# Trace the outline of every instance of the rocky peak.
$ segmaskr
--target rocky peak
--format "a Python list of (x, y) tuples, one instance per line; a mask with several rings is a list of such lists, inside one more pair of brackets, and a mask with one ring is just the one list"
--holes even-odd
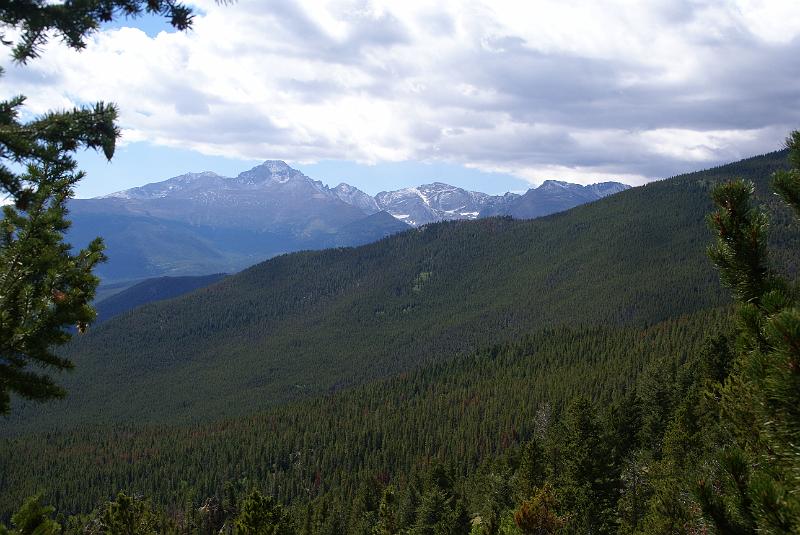
[(355, 187), (345, 183), (341, 183), (331, 190), (340, 200), (358, 208), (367, 214), (372, 214), (381, 211), (375, 199), (361, 190)]
[(238, 175), (236, 180), (242, 184), (254, 185), (270, 183), (284, 184), (291, 181), (299, 181), (306, 180), (311, 182), (311, 180), (299, 171), (294, 169), (283, 161), (277, 160), (268, 160), (263, 163), (247, 171), (243, 172)]

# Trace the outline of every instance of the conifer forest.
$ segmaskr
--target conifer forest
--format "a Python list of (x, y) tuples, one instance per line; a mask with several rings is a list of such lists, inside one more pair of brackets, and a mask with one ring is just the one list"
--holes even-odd
[[(102, 235), (120, 220), (99, 225), (91, 242), (70, 231), (73, 200), (88, 175), (80, 170), (85, 153), (111, 162), (127, 149), (131, 121), (118, 104), (80, 102), (73, 108), (39, 113), (39, 100), (0, 94), (0, 191), (5, 199), (0, 227), (0, 534), (544, 535), (549, 534), (800, 534), (800, 130), (784, 129), (778, 149), (716, 165), (682, 166), (672, 173), (527, 220), (502, 212), (503, 202), (521, 204), (521, 194), (493, 198), (470, 191), (470, 202), (494, 203), (488, 212), (429, 210), (434, 222), (416, 225), (409, 203), (393, 212), (390, 195), (364, 195), (376, 218), (369, 219), (331, 189), (282, 164), (267, 162), (275, 187), (315, 188), (304, 209), (324, 200), (326, 209), (283, 244), (321, 228), (324, 217), (342, 216), (358, 243), (329, 247), (347, 233), (317, 240), (324, 245), (279, 253), (236, 273), (203, 272), (109, 285), (96, 272), (109, 256)], [(159, 38), (202, 35), (208, 12), (220, 11), (239, 21), (249, 2), (183, 3), (172, 0), (16, 0), (0, 4), (4, 83), (56, 54), (88, 54), (122, 20), (160, 20)], [(189, 249), (216, 262), (210, 241), (185, 241), (148, 211), (149, 232), (164, 231), (176, 257)], [(145, 206), (142, 188), (96, 199), (124, 210), (131, 222), (145, 220), (129, 206)], [(394, 37), (379, 19), (370, 40), (412, 39), (413, 32)], [(176, 178), (174, 189), (192, 180), (223, 184), (223, 178), (206, 173)], [(498, 55), (518, 45), (510, 38), (483, 43)], [(271, 3), (269, 16), (286, 16), (289, 4)], [(357, 54), (343, 44), (315, 54)], [(200, 235), (212, 223), (180, 223)], [(400, 190), (433, 206), (429, 193)], [(281, 55), (301, 54), (288, 40)], [(204, 204), (221, 194), (203, 193)]]

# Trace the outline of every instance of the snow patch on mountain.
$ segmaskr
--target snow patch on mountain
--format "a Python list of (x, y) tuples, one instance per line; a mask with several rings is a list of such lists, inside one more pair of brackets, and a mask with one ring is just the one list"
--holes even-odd
[(381, 211), (375, 199), (359, 189), (345, 183), (341, 183), (331, 190), (340, 200), (360, 209), (365, 213), (369, 215)]
[(144, 201), (164, 199), (189, 200), (201, 205), (255, 210), (266, 203), (297, 211), (296, 216), (302, 217), (304, 199), (319, 201), (332, 207), (348, 205), (368, 216), (384, 210), (398, 220), (413, 226), (418, 226), (442, 220), (467, 219), (497, 215), (511, 215), (515, 217), (534, 217), (538, 214), (551, 213), (620, 192), (630, 187), (616, 182), (605, 182), (584, 186), (557, 180), (546, 180), (540, 186), (521, 195), (510, 193), (494, 195), (464, 189), (441, 182), (437, 182), (391, 191), (382, 191), (373, 197), (355, 187), (342, 183), (331, 189), (320, 181), (312, 179), (280, 160), (269, 160), (231, 179), (212, 172), (189, 173), (160, 182), (113, 193), (101, 198), (114, 198), (130, 201)]

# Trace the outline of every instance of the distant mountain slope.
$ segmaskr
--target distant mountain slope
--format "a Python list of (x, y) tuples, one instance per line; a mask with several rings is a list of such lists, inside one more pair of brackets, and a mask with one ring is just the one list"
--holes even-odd
[(381, 239), (391, 234), (408, 230), (409, 226), (395, 219), (391, 221), (361, 214), (360, 218), (331, 231), (310, 236), (292, 236), (280, 230), (260, 232), (244, 229), (198, 226), (183, 222), (152, 217), (148, 215), (104, 213), (86, 209), (88, 205), (75, 203), (70, 208), (70, 217), (73, 223), (67, 234), (68, 241), (75, 245), (85, 244), (98, 235), (104, 239), (108, 261), (98, 266), (96, 272), (105, 284), (163, 276), (193, 276), (224, 272), (235, 272), (274, 256), (299, 250), (318, 249), (336, 246), (354, 246)]
[(99, 302), (95, 306), (97, 313), (96, 324), (107, 320), (144, 304), (169, 299), (212, 284), (224, 278), (225, 274), (220, 273), (205, 276), (163, 277), (145, 280), (107, 298)]
[(379, 193), (374, 197), (377, 205), (399, 219), (413, 226), (418, 226), (438, 221), (465, 219), (503, 215), (510, 215), (519, 219), (529, 219), (563, 211), (585, 203), (594, 201), (629, 188), (630, 186), (615, 182), (609, 182), (584, 186), (559, 181), (547, 180), (539, 187), (530, 189), (523, 195), (508, 193), (502, 196), (494, 196), (479, 192), (469, 191), (439, 182), (401, 190)]
[(510, 215), (519, 219), (530, 219), (558, 212), (617, 193), (629, 188), (629, 186), (615, 182), (608, 182), (582, 186), (561, 181), (547, 180), (537, 188), (528, 190), (525, 194), (510, 199), (506, 202), (483, 210), (480, 216), (503, 215)]
[(391, 224), (369, 216), (360, 209), (345, 203), (318, 181), (314, 181), (282, 162), (269, 161), (234, 178), (227, 178), (211, 173), (195, 173), (93, 199), (73, 200), (69, 206), (72, 225), (67, 238), (76, 245), (84, 244), (99, 234), (106, 241), (108, 261), (96, 270), (105, 283), (146, 278), (164, 275), (202, 275), (218, 272), (234, 272), (279, 254), (298, 250), (364, 244), (407, 229), (407, 225), (397, 221)]
[(418, 226), (442, 220), (469, 219), (476, 219), (491, 197), (496, 203), (498, 199), (483, 193), (469, 191), (442, 183), (437, 182), (432, 184), (426, 184), (418, 187), (379, 193), (374, 197), (379, 207), (387, 211), (397, 218), (413, 226)]
[[(436, 183), (394, 192), (383, 192), (374, 198), (345, 182), (332, 189), (280, 161), (267, 161), (233, 178), (226, 178), (211, 172), (191, 173), (98, 198), (73, 200), (69, 204), (72, 225), (67, 238), (76, 245), (84, 244), (99, 234), (105, 239), (109, 261), (96, 270), (106, 284), (137, 280), (159, 276), (200, 275), (217, 272), (234, 272), (282, 253), (327, 247), (360, 245), (430, 222), (455, 219), (475, 219), (484, 210), (498, 215), (510, 213), (508, 208), (518, 195), (492, 196)], [(598, 197), (585, 195), (563, 202), (558, 197), (548, 201), (546, 210), (539, 210), (538, 215), (562, 210)], [(374, 214), (382, 211), (394, 215), (395, 221)]]
[(379, 211), (370, 215), (365, 218), (344, 226), (340, 228), (329, 244), (332, 247), (361, 245), (366, 244), (391, 235), (408, 230), (408, 225), (399, 221), (388, 213), (384, 211)]
[(429, 361), (445, 359), (549, 325), (647, 324), (729, 302), (705, 253), (710, 237), (705, 218), (711, 207), (709, 192), (716, 182), (739, 175), (755, 180), (759, 197), (774, 209), (770, 249), (796, 270), (800, 248), (796, 233), (786, 231), (792, 218), (786, 210), (778, 209), (766, 186), (770, 172), (785, 166), (785, 151), (638, 187), (550, 217), (516, 222), (508, 217), (432, 224), (355, 249), (339, 249), (283, 255), (183, 297), (147, 305), (92, 329), (65, 350), (77, 363), (75, 372), (63, 380), (72, 394), (66, 401), (23, 412), (11, 426), (68, 425), (83, 421), (150, 421), (205, 418), (249, 411), (280, 402), (334, 390), (400, 372)]

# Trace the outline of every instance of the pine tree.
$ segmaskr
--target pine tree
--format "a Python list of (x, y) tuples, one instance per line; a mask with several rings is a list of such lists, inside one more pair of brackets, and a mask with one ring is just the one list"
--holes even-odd
[[(710, 252), (724, 283), (732, 289), (737, 302), (737, 352), (731, 373), (719, 392), (723, 413), (722, 424), (731, 437), (730, 444), (718, 457), (719, 472), (700, 481), (697, 492), (703, 511), (722, 533), (800, 533), (800, 309), (790, 283), (770, 270), (766, 246), (767, 216), (759, 209), (751, 206), (752, 184), (738, 180), (718, 187), (712, 195), (719, 209), (711, 216), (711, 224), (717, 234), (717, 240)], [(800, 216), (800, 132), (794, 131), (787, 140), (792, 169), (774, 174), (774, 190)]]
[(602, 439), (600, 423), (593, 403), (584, 397), (578, 397), (570, 403), (564, 415), (561, 432), (554, 435), (557, 463), (553, 468), (553, 481), (558, 499), (572, 514), (570, 523), (576, 533), (608, 532), (613, 509), (608, 446)]
[(398, 532), (398, 528), (397, 497), (393, 486), (389, 485), (384, 489), (379, 506), (379, 520), (377, 525), (374, 530), (374, 535), (392, 535)]
[(536, 489), (540, 487), (544, 483), (545, 475), (545, 453), (540, 439), (533, 437), (523, 447), (518, 474), (518, 492), (522, 497), (526, 498), (532, 495)]
[(34, 496), (26, 501), (19, 511), (12, 516), (12, 523), (15, 529), (9, 530), (0, 522), (0, 535), (56, 535), (61, 533), (61, 527), (56, 521), (51, 518), (54, 511), (53, 507), (42, 505), (40, 496)]
[(155, 535), (164, 533), (165, 527), (157, 514), (153, 512), (149, 503), (141, 499), (129, 496), (123, 493), (119, 493), (116, 500), (109, 502), (101, 509), (96, 517), (97, 521), (89, 524), (93, 529), (87, 530), (91, 533), (111, 533), (119, 535)]
[(519, 508), (514, 515), (514, 521), (524, 535), (552, 535), (560, 532), (566, 523), (565, 519), (557, 514), (559, 505), (552, 488), (549, 484), (545, 483), (542, 487), (535, 491), (531, 499), (523, 501)]
[(240, 511), (234, 523), (234, 532), (240, 535), (288, 535), (294, 533), (289, 518), (281, 504), (277, 503), (272, 496), (265, 496), (255, 489), (241, 502)]
[[(117, 110), (113, 105), (102, 103), (69, 111), (53, 112), (25, 123), (19, 119), (26, 98), (18, 96), (0, 103), (0, 198), (10, 200), (13, 205), (4, 207), (0, 230), (0, 415), (9, 411), (11, 393), (39, 401), (64, 396), (64, 391), (41, 369), (62, 370), (71, 368), (73, 363), (55, 355), (52, 349), (70, 340), (73, 326), (81, 333), (95, 316), (91, 304), (98, 282), (91, 270), (104, 259), (101, 240), (95, 240), (77, 253), (62, 238), (68, 226), (66, 203), (73, 193), (73, 187), (83, 177), (72, 155), (80, 148), (101, 150), (108, 159), (112, 158), (119, 131), (116, 126)], [(191, 23), (192, 11), (175, 0), (106, 0), (51, 2), (46, 0), (17, 0), (0, 4), (0, 42), (11, 47), (14, 60), (22, 64), (37, 57), (49, 36), (56, 34), (70, 47), (81, 50), (85, 45), (85, 38), (101, 24), (123, 16), (135, 16), (145, 12), (166, 16), (177, 29), (186, 29)]]

